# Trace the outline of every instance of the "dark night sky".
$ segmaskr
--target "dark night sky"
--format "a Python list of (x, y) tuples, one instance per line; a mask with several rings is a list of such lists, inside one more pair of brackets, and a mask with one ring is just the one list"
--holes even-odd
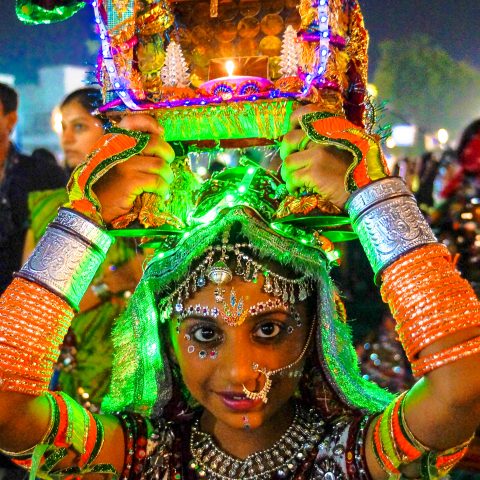
[[(377, 43), (388, 38), (395, 39), (417, 32), (425, 33), (433, 37), (436, 43), (448, 51), (456, 60), (464, 60), (480, 68), (479, 28), (480, 22), (480, 1), (474, 0), (360, 0), (371, 37), (370, 53), (373, 65), (377, 58)], [(11, 73), (16, 75), (18, 83), (35, 80), (35, 74), (38, 66), (59, 63), (85, 64), (94, 62), (94, 56), (88, 53), (86, 43), (95, 39), (92, 29), (93, 15), (90, 8), (86, 8), (72, 19), (56, 25), (24, 26), (15, 18), (13, 0), (4, 0), (0, 22), (0, 73)]]
[(366, 25), (370, 32), (371, 40), (370, 50), (371, 60), (375, 62), (377, 55), (376, 45), (381, 41), (387, 39), (398, 39), (413, 33), (425, 33), (432, 37), (437, 45), (448, 51), (451, 56), (458, 60), (464, 60), (480, 69), (480, 1), (474, 0), (360, 0), (364, 14)]

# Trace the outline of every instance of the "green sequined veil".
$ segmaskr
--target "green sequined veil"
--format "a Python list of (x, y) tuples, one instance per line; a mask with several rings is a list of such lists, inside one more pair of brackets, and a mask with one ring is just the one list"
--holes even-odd
[[(234, 225), (240, 225), (240, 235), (249, 241), (256, 256), (265, 261), (273, 260), (299, 275), (305, 275), (316, 285), (318, 326), (316, 336), (316, 354), (326, 380), (340, 402), (345, 408), (369, 412), (381, 411), (391, 400), (392, 395), (362, 377), (351, 339), (350, 328), (337, 312), (335, 300), (336, 289), (329, 275), (330, 261), (322, 249), (314, 246), (300, 230), (278, 232), (266, 218), (273, 211), (271, 201), (272, 195), (251, 193), (240, 197), (230, 206), (223, 206), (223, 200), (232, 186), (231, 182), (220, 183), (213, 179), (203, 190), (211, 184), (215, 185), (213, 197), (204, 194), (196, 211), (202, 210), (202, 204), (207, 204), (216, 213), (206, 222), (192, 222), (174, 248), (157, 253), (147, 267), (143, 277), (132, 298), (127, 310), (117, 322), (113, 333), (114, 339), (115, 356), (111, 391), (101, 406), (105, 412), (127, 410), (155, 416), (160, 414), (172, 396), (172, 377), (165, 349), (159, 337), (159, 324), (169, 303), (169, 295), (188, 273), (191, 265), (202, 256), (211, 244), (219, 244), (221, 233)], [(260, 178), (265, 175), (265, 171), (259, 167), (257, 171)], [(250, 192), (259, 191), (254, 188)]]

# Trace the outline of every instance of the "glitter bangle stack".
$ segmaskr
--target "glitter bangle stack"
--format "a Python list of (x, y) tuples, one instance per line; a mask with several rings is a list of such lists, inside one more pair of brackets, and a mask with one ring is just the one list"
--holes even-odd
[(416, 204), (414, 197), (400, 178), (390, 177), (372, 183), (351, 195), (346, 207), (347, 211), (351, 219), (354, 230), (357, 233), (375, 274), (376, 282), (380, 277), (382, 271), (402, 256), (410, 251), (427, 244), (436, 243), (436, 239)]
[(69, 303), (76, 310), (95, 273), (104, 260), (107, 252), (113, 241), (111, 236), (86, 217), (70, 209), (61, 208), (57, 217), (50, 225), (27, 262), (15, 276), (29, 280), (41, 285)]
[(40, 395), (47, 390), (53, 370), (53, 365), (58, 357), (60, 345), (67, 331), (73, 317), (73, 311), (65, 302), (52, 293), (41, 286), (21, 278), (16, 278), (3, 294), (0, 300), (0, 391), (10, 391), (32, 395)]
[(388, 304), (397, 324), (396, 328), (415, 375), (420, 376), (444, 365), (480, 352), (480, 338), (476, 338), (420, 358), (419, 354), (427, 347), (462, 330), (472, 329), (480, 325), (480, 304), (467, 280), (462, 279), (451, 263), (449, 252), (445, 246), (438, 243), (418, 208), (413, 196), (400, 178), (386, 178), (373, 183), (353, 194), (347, 203), (347, 210), (376, 276), (376, 281), (381, 279), (381, 291), (383, 299)]
[(51, 224), (25, 265), (2, 296), (0, 302), (0, 390), (39, 395), (47, 391), (55, 362), (59, 354), (59, 348), (71, 322), (74, 312), (97, 269), (105, 258), (106, 253), (112, 242), (111, 237), (91, 221), (74, 211), (61, 208), (57, 217)]
[(436, 452), (421, 443), (410, 430), (405, 419), (404, 408), (406, 392), (392, 401), (381, 415), (376, 419), (373, 430), (373, 448), (374, 454), (379, 464), (386, 473), (393, 476), (399, 476), (401, 467), (420, 459), (423, 467), (436, 476), (430, 478), (438, 478), (446, 476), (448, 472), (465, 454), (471, 439), (458, 446), (442, 452)]
[(383, 272), (381, 293), (384, 301), (388, 303), (397, 323), (398, 334), (412, 367), (414, 375), (421, 376), (444, 365), (480, 352), (480, 342), (478, 337), (418, 359), (418, 354), (431, 344), (460, 331), (480, 326), (480, 304), (472, 288), (466, 280), (462, 279), (451, 263), (447, 247), (437, 244), (424, 246), (404, 256)]

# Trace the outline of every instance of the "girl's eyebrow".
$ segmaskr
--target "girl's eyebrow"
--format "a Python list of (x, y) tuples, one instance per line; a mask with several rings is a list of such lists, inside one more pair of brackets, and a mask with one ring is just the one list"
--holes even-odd
[[(220, 327), (223, 323), (222, 313), (223, 309), (216, 307), (203, 306), (203, 305), (198, 304), (188, 306), (180, 315), (176, 317), (179, 323), (183, 323), (186, 321), (201, 321)], [(247, 308), (250, 309), (245, 321), (251, 324), (259, 321), (266, 320), (273, 315), (277, 317), (275, 320), (284, 321), (295, 318), (295, 312), (283, 305), (269, 305), (267, 309), (259, 308), (265, 302), (259, 302)], [(282, 318), (277, 318), (280, 314)], [(252, 308), (254, 311), (252, 314)]]
[(211, 307), (207, 305), (196, 304), (194, 305), (190, 305), (185, 307), (183, 311), (176, 317), (179, 321), (183, 321), (186, 319), (209, 319), (213, 321), (220, 316), (220, 312), (219, 308), (215, 306)]
[(209, 315), (204, 315), (196, 313), (192, 313), (187, 315), (177, 317), (181, 324), (187, 321), (201, 320), (212, 324), (218, 325), (218, 320), (213, 317)]
[(291, 313), (284, 309), (278, 308), (280, 309), (266, 310), (268, 311), (258, 312), (254, 314), (249, 314), (248, 318), (250, 321), (250, 319), (254, 320), (255, 319), (267, 317), (271, 315), (281, 315), (288, 318), (293, 318)]

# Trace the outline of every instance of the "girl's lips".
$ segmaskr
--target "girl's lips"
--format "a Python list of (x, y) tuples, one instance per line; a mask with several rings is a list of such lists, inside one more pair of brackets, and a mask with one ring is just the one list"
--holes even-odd
[(246, 397), (244, 393), (226, 392), (218, 392), (218, 394), (225, 406), (233, 410), (238, 411), (249, 411), (253, 409), (263, 402), (261, 399), (253, 400)]

